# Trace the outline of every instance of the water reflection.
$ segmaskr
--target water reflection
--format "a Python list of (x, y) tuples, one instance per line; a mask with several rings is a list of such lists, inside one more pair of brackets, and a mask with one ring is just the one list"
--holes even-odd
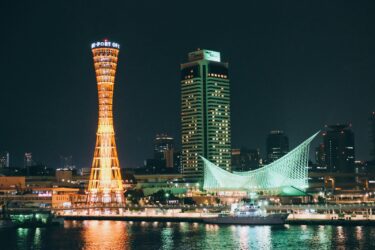
[(186, 222), (180, 222), (179, 224), (180, 230), (182, 233), (186, 233), (189, 229), (190, 230), (189, 226), (191, 226), (191, 224)]
[(332, 234), (332, 226), (328, 226), (320, 225), (318, 228), (318, 235), (317, 233), (318, 240), (320, 244), (330, 244), (330, 240), (329, 240)]
[(240, 227), (236, 227), (239, 238), (240, 248), (243, 249), (248, 249), (249, 234), (250, 228), (251, 227), (246, 226), (242, 226)]
[(210, 232), (214, 232), (218, 231), (219, 227), (218, 225), (212, 224), (207, 224), (205, 225), (206, 231)]
[(357, 226), (355, 230), (355, 234), (356, 240), (360, 241), (361, 240), (363, 239), (363, 233), (362, 226)]
[(29, 229), (27, 228), (18, 228), (17, 231), (17, 248), (20, 249), (24, 249), (26, 248), (28, 244), (27, 243), (27, 238), (29, 231)]
[(175, 249), (252, 249), (375, 249), (375, 227), (356, 226), (299, 226), (295, 225), (275, 226), (232, 226), (195, 223), (138, 222), (106, 221), (67, 221), (64, 227), (17, 229), (0, 229), (0, 235), (1, 249), (116, 249), (163, 249), (167, 250)]
[[(271, 226), (259, 226), (254, 229), (256, 230), (255, 237), (256, 240), (253, 239), (253, 241), (256, 245), (255, 244), (255, 248), (262, 249), (270, 249), (271, 247), (272, 238), (271, 235)], [(252, 246), (254, 245), (253, 243)]]
[(345, 237), (344, 230), (342, 226), (337, 226), (336, 231), (336, 236), (339, 242), (344, 241), (345, 241)]
[(35, 248), (38, 248), (36, 249), (40, 248), (42, 243), (41, 238), (41, 228), (37, 228), (35, 229), (34, 238), (34, 244)]
[(27, 228), (18, 228), (17, 230), (17, 234), (19, 239), (24, 240), (26, 237), (28, 233), (29, 229)]
[(85, 221), (83, 225), (83, 230), (81, 234), (83, 241), (83, 245), (82, 243), (84, 249), (128, 249), (129, 247), (128, 234), (126, 226), (126, 222), (116, 221)]
[(174, 248), (173, 233), (173, 229), (171, 228), (164, 228), (161, 233), (162, 249), (167, 250), (173, 249)]
[(231, 226), (230, 229), (233, 235), (232, 239), (238, 239), (238, 242), (240, 249), (270, 249), (271, 247), (271, 226)]
[(20, 249), (28, 249), (26, 248), (40, 249), (42, 245), (42, 229), (43, 231), (46, 229), (36, 228), (18, 228), (16, 229), (17, 239), (17, 248)]

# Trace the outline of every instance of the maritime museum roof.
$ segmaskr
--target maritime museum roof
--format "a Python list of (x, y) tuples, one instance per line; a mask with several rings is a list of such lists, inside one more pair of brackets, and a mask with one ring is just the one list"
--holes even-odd
[(317, 132), (281, 158), (261, 168), (255, 170), (244, 172), (229, 172), (212, 163), (206, 159), (202, 157), (204, 164), (204, 182), (203, 189), (210, 191), (235, 190), (252, 191), (256, 191), (274, 189), (278, 189), (282, 187), (293, 187), (298, 189), (305, 190), (308, 186), (308, 163), (310, 142), (320, 133)]

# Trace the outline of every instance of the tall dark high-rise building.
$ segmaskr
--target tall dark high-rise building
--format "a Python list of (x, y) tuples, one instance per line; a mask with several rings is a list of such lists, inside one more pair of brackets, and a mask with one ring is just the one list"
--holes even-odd
[(177, 159), (175, 158), (179, 156), (179, 153), (175, 151), (174, 144), (174, 138), (165, 134), (157, 134), (154, 141), (154, 155), (152, 159), (148, 159), (144, 161), (144, 170), (148, 173), (156, 174), (165, 173), (174, 173), (178, 172), (180, 164), (179, 164)]
[(61, 166), (61, 168), (67, 168), (71, 169), (75, 168), (75, 165), (73, 163), (73, 158), (70, 154), (70, 156), (60, 156)]
[(351, 126), (346, 124), (339, 124), (327, 126), (327, 130), (323, 134), (323, 138), (325, 158), (325, 162), (328, 171), (333, 172), (354, 172), (355, 168), (354, 162), (355, 160), (355, 155), (354, 134), (351, 129)]
[(315, 159), (317, 167), (317, 169), (322, 170), (326, 169), (327, 167), (325, 158), (326, 158), (325, 152), (325, 148), (323, 143), (322, 143), (316, 148), (315, 155)]
[(24, 155), (24, 167), (26, 168), (31, 166), (35, 164), (33, 160), (32, 153), (30, 152), (26, 152)]
[(228, 73), (228, 63), (221, 62), (220, 53), (212, 50), (198, 50), (188, 54), (188, 62), (181, 64), (181, 102), (182, 148), (182, 172), (186, 178), (202, 181), (203, 175), (203, 162), (198, 156), (202, 156), (224, 169), (231, 170), (231, 143), (230, 120), (230, 89)]
[(35, 165), (35, 162), (33, 160), (32, 153), (30, 152), (26, 152), (24, 155), (24, 167), (26, 170), (26, 174), (29, 175), (30, 175), (32, 171), (30, 171), (30, 168)]
[(274, 161), (280, 158), (289, 152), (289, 140), (287, 136), (283, 131), (279, 130), (273, 130), (272, 132), (271, 130), (267, 137), (266, 144), (267, 160), (269, 163)]
[(176, 150), (176, 152), (175, 150), (173, 156), (174, 162), (174, 166), (173, 166), (176, 172), (180, 173), (182, 172), (181, 165), (182, 165), (181, 163), (182, 159), (181, 155), (181, 151)]
[(244, 147), (243, 147), (239, 149), (232, 149), (232, 170), (240, 172), (254, 170), (258, 168), (259, 168), (260, 162), (260, 154), (259, 149), (248, 149)]
[(0, 155), (0, 168), (9, 168), (10, 166), (10, 156), (9, 152), (4, 151), (6, 152), (1, 152)]
[(375, 163), (375, 112), (372, 112), (372, 113), (369, 120), (370, 120), (370, 133), (371, 147), (371, 151), (370, 153), (372, 157), (372, 159)]
[(173, 168), (174, 164), (174, 138), (165, 134), (159, 134), (161, 135), (156, 135), (154, 145), (154, 159), (157, 160), (164, 160), (165, 162), (165, 167), (169, 168)]

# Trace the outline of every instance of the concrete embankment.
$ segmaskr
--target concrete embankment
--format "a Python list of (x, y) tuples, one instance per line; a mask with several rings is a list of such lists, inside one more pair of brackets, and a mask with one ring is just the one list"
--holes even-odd
[(76, 215), (68, 215), (70, 216), (63, 215), (65, 216), (60, 216), (62, 217), (66, 220), (107, 220), (128, 221), (139, 221), (152, 222), (156, 221), (161, 222), (203, 222), (203, 218), (201, 217), (182, 217), (184, 216), (176, 217), (168, 217), (164, 216), (160, 217), (154, 216), (150, 217), (146, 216), (107, 216), (89, 215), (79, 216), (81, 215), (74, 216)]
[(357, 226), (361, 225), (364, 226), (375, 226), (375, 221), (369, 220), (351, 220), (353, 221), (347, 220), (287, 220), (286, 224), (297, 225), (328, 225)]
[[(106, 220), (129, 221), (152, 222), (156, 221), (161, 222), (203, 222), (204, 216), (198, 216), (200, 215), (192, 216), (193, 215), (185, 216), (181, 215), (177, 216), (135, 216), (113, 215), (60, 215), (66, 220)], [(289, 217), (286, 222), (286, 224), (297, 225), (350, 225), (354, 226), (359, 225), (364, 225), (375, 226), (375, 220), (367, 218), (361, 218), (351, 219), (345, 218), (341, 219), (337, 218), (302, 218), (304, 217), (297, 218), (293, 218)]]
[(344, 214), (340, 216), (337, 214), (290, 214), (287, 220), (287, 224), (291, 224), (304, 225), (302, 224), (311, 225), (375, 225), (375, 215), (358, 215)]

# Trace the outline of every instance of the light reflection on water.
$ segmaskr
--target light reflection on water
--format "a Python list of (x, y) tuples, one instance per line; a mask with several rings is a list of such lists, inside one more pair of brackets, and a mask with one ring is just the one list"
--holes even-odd
[(355, 230), (356, 231), (355, 236), (358, 241), (362, 240), (363, 235), (362, 226), (357, 226)]
[(354, 227), (332, 226), (297, 226), (293, 225), (275, 226), (229, 226), (197, 223), (147, 222), (99, 221), (66, 221), (63, 227), (16, 229), (0, 229), (0, 237), (1, 249), (121, 249), (161, 249), (165, 250), (178, 249), (276, 249), (329, 249), (333, 248), (352, 249), (375, 249), (375, 227), (358, 226)]
[(128, 236), (127, 229), (123, 222), (117, 221), (86, 221), (84, 225), (84, 229), (81, 234), (83, 241), (83, 247), (86, 249), (110, 249), (114, 246), (118, 249), (124, 249), (129, 248)]
[(161, 234), (161, 239), (162, 243), (161, 246), (163, 250), (169, 250), (174, 249), (173, 234), (173, 229), (168, 227), (164, 228), (163, 227)]

